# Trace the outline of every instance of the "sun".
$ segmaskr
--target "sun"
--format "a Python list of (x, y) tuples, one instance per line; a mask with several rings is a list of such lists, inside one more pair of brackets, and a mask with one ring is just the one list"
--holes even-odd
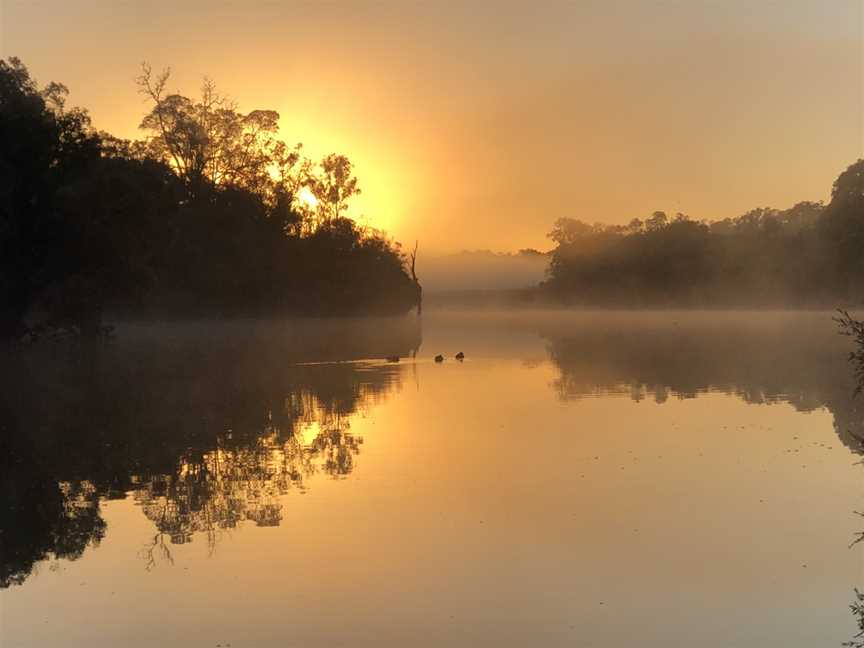
[(298, 192), (294, 202), (300, 206), (310, 208), (315, 208), (318, 204), (318, 200), (308, 186), (303, 186)]

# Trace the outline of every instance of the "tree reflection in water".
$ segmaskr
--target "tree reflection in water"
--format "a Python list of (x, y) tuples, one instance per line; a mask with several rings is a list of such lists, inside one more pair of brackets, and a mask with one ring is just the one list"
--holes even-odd
[[(351, 473), (363, 439), (350, 433), (350, 415), (331, 411), (311, 392), (296, 392), (285, 398), (291, 424), (287, 430), (270, 423), (247, 445), (232, 444), (232, 433), (219, 436), (214, 448), (197, 456), (189, 455), (182, 457), (174, 473), (134, 479), (134, 498), (159, 531), (143, 553), (151, 567), (159, 556), (171, 560), (171, 555), (165, 538), (172, 544), (183, 544), (192, 541), (194, 534), (204, 534), (212, 551), (221, 532), (249, 521), (260, 527), (278, 526), (282, 519), (282, 505), (279, 499), (293, 489), (304, 491), (306, 479), (319, 473), (335, 478), (343, 478)], [(375, 392), (362, 385), (358, 405)]]
[[(40, 490), (27, 490), (24, 494), (28, 502), (7, 501), (4, 509), (19, 512), (14, 523), (26, 533), (11, 533), (10, 520), (3, 519), (4, 532), (0, 541), (0, 588), (23, 584), (36, 562), (54, 559), (76, 560), (81, 557), (88, 546), (98, 546), (106, 531), (106, 525), (100, 514), (98, 492), (92, 484), (86, 481), (78, 483), (41, 481), (31, 485)], [(30, 502), (31, 497), (39, 498)]]
[[(0, 381), (0, 587), (23, 583), (38, 562), (51, 558), (76, 559), (106, 534), (98, 502), (131, 492), (155, 530), (143, 553), (146, 566), (171, 557), (170, 547), (201, 537), (213, 548), (222, 533), (241, 525), (274, 526), (282, 521), (284, 496), (292, 490), (303, 491), (312, 476), (339, 478), (351, 473), (363, 441), (351, 432), (350, 419), (399, 388), (403, 365), (384, 362), (306, 365), (286, 347), (304, 348), (302, 335), (286, 336), (284, 330), (263, 330), (257, 339), (227, 333), (224, 340), (182, 336), (175, 329), (126, 345), (36, 349), (7, 363)], [(678, 320), (603, 315), (594, 324), (550, 321), (539, 327), (558, 375), (552, 386), (562, 400), (615, 391), (639, 399), (689, 398), (713, 390), (737, 395), (748, 402), (787, 402), (804, 411), (824, 407), (833, 414), (837, 435), (852, 452), (862, 453), (864, 398), (856, 398), (844, 340), (831, 329), (769, 315), (748, 323), (718, 315)], [(374, 322), (357, 346), (335, 348), (331, 342), (365, 330), (355, 324), (344, 331), (328, 330), (315, 349), (341, 358), (407, 356), (419, 346), (419, 330), (397, 333)]]
[[(849, 340), (837, 335), (829, 317), (816, 316), (802, 320), (778, 313), (747, 318), (721, 313), (655, 317), (636, 314), (610, 319), (608, 315), (599, 327), (585, 320), (581, 326), (562, 327), (551, 324), (542, 328), (549, 356), (559, 373), (551, 386), (562, 400), (574, 400), (601, 393), (627, 394), (637, 402), (649, 396), (662, 405), (671, 397), (684, 399), (715, 391), (737, 396), (749, 404), (789, 403), (801, 412), (825, 408), (833, 415), (834, 428), (841, 442), (854, 454), (864, 454), (864, 397), (860, 396), (861, 388), (847, 360), (850, 352)], [(850, 606), (860, 632), (843, 646), (850, 648), (864, 648), (864, 595), (855, 589), (855, 599)], [(862, 547), (864, 531), (853, 536), (849, 549)], [(857, 378), (864, 376), (859, 367)]]
[(685, 399), (715, 391), (737, 396), (749, 404), (789, 403), (801, 412), (825, 408), (834, 416), (834, 427), (842, 443), (854, 453), (864, 454), (864, 398), (855, 398), (856, 382), (848, 363), (849, 341), (838, 335), (829, 317), (768, 313), (744, 318), (740, 314), (706, 313), (702, 314), (607, 316), (602, 322), (564, 328), (552, 325), (540, 328), (548, 342), (548, 353), (559, 374), (551, 386), (563, 401), (604, 393), (626, 394), (636, 401), (649, 397), (661, 404), (671, 397)]
[(309, 357), (372, 358), (395, 354), (407, 357), (420, 346), (419, 326), (413, 319), (386, 320), (220, 325), (149, 328), (111, 344), (47, 345), (12, 353), (0, 372), (0, 588), (23, 583), (38, 563), (53, 559), (77, 560), (89, 546), (97, 546), (107, 530), (99, 508), (101, 500), (125, 498), (130, 491), (157, 531), (142, 553), (150, 567), (160, 558), (171, 559), (170, 546), (204, 535), (212, 548), (222, 532), (248, 521), (259, 526), (277, 526), (282, 518), (280, 498), (292, 489), (303, 490), (313, 474), (341, 478), (351, 473), (363, 440), (350, 432), (350, 419), (385, 398), (401, 384), (401, 366), (380, 361), (321, 365), (298, 365)]

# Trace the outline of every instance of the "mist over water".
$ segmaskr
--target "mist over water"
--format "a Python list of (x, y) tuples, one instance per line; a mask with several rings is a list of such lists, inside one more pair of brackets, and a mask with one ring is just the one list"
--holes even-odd
[(523, 289), (539, 284), (545, 278), (549, 263), (549, 255), (540, 253), (534, 250), (526, 250), (516, 254), (505, 254), (486, 251), (467, 251), (446, 255), (430, 256), (423, 264), (422, 270), (424, 287), (427, 293), (461, 291), (493, 291)]
[(645, 646), (838, 646), (857, 632), (848, 607), (862, 583), (860, 531), (864, 406), (846, 358), (850, 347), (825, 312), (431, 311), (418, 318), (267, 320), (128, 325), (111, 341), (66, 340), (14, 351), (0, 374), (0, 415), (3, 499), (0, 644), (5, 646), (288, 645), (622, 646), (635, 639)]
[(764, 2), (392, 2), (0, 2), (0, 648), (404, 648), (673, 648), (864, 648), (864, 156), (862, 152), (864, 5), (861, 0)]

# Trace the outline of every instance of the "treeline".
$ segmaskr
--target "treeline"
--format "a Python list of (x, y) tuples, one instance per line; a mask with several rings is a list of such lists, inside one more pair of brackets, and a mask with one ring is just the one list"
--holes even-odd
[(147, 66), (136, 82), (151, 105), (140, 125), (147, 137), (139, 141), (125, 141), (93, 128), (86, 110), (66, 107), (67, 88), (54, 82), (40, 89), (19, 59), (0, 60), (0, 336), (20, 335), (24, 331), (63, 327), (90, 333), (102, 331), (104, 314), (204, 316), (234, 315), (395, 313), (407, 311), (419, 301), (419, 285), (407, 272), (405, 255), (383, 233), (359, 226), (345, 215), (350, 198), (361, 191), (348, 158), (332, 154), (316, 164), (277, 138), (279, 113), (263, 109), (243, 114), (207, 80), (197, 101), (168, 91), (168, 72), (155, 76)]
[(659, 211), (646, 220), (635, 219), (625, 226), (590, 224), (574, 219), (559, 219), (549, 237), (556, 243), (547, 277), (540, 291), (569, 304), (643, 306), (769, 306), (802, 305), (835, 307), (840, 304), (861, 304), (864, 300), (864, 160), (858, 161), (837, 177), (829, 204), (802, 202), (787, 210), (755, 209), (742, 216), (714, 222), (698, 221), (680, 213), (671, 218)]

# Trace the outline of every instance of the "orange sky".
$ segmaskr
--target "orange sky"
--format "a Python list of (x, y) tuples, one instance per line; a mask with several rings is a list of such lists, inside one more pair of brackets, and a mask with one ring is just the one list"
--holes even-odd
[(364, 192), (354, 208), (369, 224), (385, 228), (406, 244), (418, 237), (426, 250), (549, 248), (546, 234), (561, 215), (611, 223), (643, 217), (657, 208), (710, 219), (739, 214), (754, 206), (786, 207), (801, 199), (826, 200), (834, 177), (864, 152), (864, 4), (863, 0), (799, 1), (611, 1), (510, 3), (402, 2), (176, 2), (0, 0), (0, 56), (19, 56), (41, 84), (54, 79), (70, 86), (72, 102), (90, 108), (96, 127), (133, 138), (145, 107), (133, 83), (140, 61), (173, 68), (174, 88), (193, 95), (206, 74), (245, 111), (268, 107), (280, 111), (284, 139), (303, 142), (309, 154), (345, 153), (355, 162)]

